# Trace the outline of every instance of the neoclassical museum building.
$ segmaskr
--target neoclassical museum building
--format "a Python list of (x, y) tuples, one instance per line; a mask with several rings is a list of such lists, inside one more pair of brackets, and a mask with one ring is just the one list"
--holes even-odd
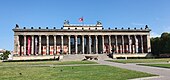
[(63, 28), (62, 26), (60, 30), (55, 27), (51, 28), (46, 27), (46, 28), (37, 27), (37, 28), (32, 27), (30, 28), (23, 27), (23, 28), (16, 24), (16, 27), (13, 29), (14, 33), (14, 56), (51, 56), (63, 54), (67, 55), (76, 54), (108, 54), (110, 53), (118, 56), (129, 55), (129, 57), (139, 55), (144, 53), (143, 57), (147, 55), (151, 51), (150, 40), (150, 30), (147, 25), (143, 28), (138, 29), (136, 28), (131, 29), (129, 28), (126, 29), (122, 28), (120, 29), (116, 28), (112, 28), (104, 29), (101, 22), (97, 20), (97, 23), (92, 25), (82, 24), (71, 24), (66, 20), (64, 23)]

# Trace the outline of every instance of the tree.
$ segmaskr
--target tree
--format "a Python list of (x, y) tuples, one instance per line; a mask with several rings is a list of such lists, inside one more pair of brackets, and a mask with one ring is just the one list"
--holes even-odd
[(162, 51), (160, 52), (165, 53), (170, 53), (169, 48), (170, 50), (169, 44), (170, 46), (170, 41), (169, 43), (170, 38), (170, 34), (165, 32), (166, 33), (162, 33), (160, 40), (161, 38), (161, 46), (160, 44)]
[(1, 56), (3, 60), (7, 60), (9, 58), (8, 55), (11, 54), (10, 51), (5, 51)]
[(151, 50), (153, 51), (151, 51), (154, 55), (159, 56), (159, 55), (161, 52), (160, 42), (160, 38), (158, 37), (154, 38), (151, 38)]
[(154, 55), (165, 54), (170, 54), (170, 33), (165, 32), (161, 34), (161, 37), (151, 38), (151, 48), (152, 52)]

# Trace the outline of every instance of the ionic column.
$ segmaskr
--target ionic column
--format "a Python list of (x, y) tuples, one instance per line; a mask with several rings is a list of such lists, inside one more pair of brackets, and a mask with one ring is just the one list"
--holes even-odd
[(32, 45), (31, 49), (31, 53), (33, 56), (34, 52), (34, 35), (31, 36), (32, 40), (32, 44), (31, 47)]
[(78, 51), (77, 49), (78, 49), (77, 45), (78, 47), (77, 42), (77, 35), (75, 35), (75, 52), (77, 55)]
[[(41, 55), (41, 35), (39, 35), (39, 53), (38, 54)], [(37, 54), (37, 53), (36, 54)]]
[(123, 54), (125, 50), (124, 47), (124, 36), (122, 34), (122, 52)]
[(137, 35), (134, 35), (135, 39), (135, 52), (138, 53), (138, 40), (136, 36)]
[(64, 46), (63, 41), (63, 35), (61, 35), (61, 53), (63, 53), (63, 44)]
[(54, 55), (56, 55), (56, 35), (54, 35)]
[(109, 35), (109, 53), (113, 53), (111, 51), (112, 48), (111, 47), (111, 35)]
[(17, 54), (20, 55), (20, 43), (19, 36), (17, 36), (17, 46), (18, 44), (17, 49)]
[(95, 36), (95, 40), (96, 44), (95, 42), (96, 46), (95, 44), (96, 53), (97, 55), (98, 51), (98, 39), (96, 34)]
[(26, 35), (24, 35), (24, 55), (26, 55)]
[(147, 49), (148, 53), (151, 52), (151, 48), (150, 39), (150, 34), (148, 34), (147, 37)]
[(18, 35), (14, 35), (14, 49), (15, 55), (16, 53), (19, 57), (20, 53), (20, 47), (19, 36)]
[(128, 35), (128, 40), (129, 38), (128, 42), (129, 40), (129, 53), (131, 53), (131, 52), (132, 48), (131, 50), (132, 46), (131, 48), (132, 42), (132, 41), (130, 37), (130, 35)]
[[(38, 37), (35, 37), (35, 41), (34, 52), (37, 56), (38, 54)], [(40, 42), (39, 43), (40, 45)]]
[(89, 34), (88, 38), (89, 36), (89, 55), (91, 52), (91, 36)]
[(84, 35), (82, 35), (82, 52), (84, 55)]
[(143, 53), (143, 36), (141, 34), (141, 53)]
[(102, 35), (102, 48), (104, 54), (104, 35)]
[(71, 50), (70, 43), (70, 35), (68, 35), (68, 54), (71, 54)]
[(18, 47), (17, 49), (18, 45), (17, 43), (19, 42), (17, 42), (18, 40), (18, 36), (16, 35), (14, 35), (14, 52), (19, 55), (18, 52)]
[(49, 55), (49, 35), (46, 36), (47, 42), (46, 41), (47, 45), (47, 49), (46, 47), (47, 51), (47, 54), (45, 55)]
[(115, 40), (116, 44), (115, 45), (116, 49), (116, 53), (118, 53), (118, 46), (117, 39), (117, 35), (115, 35)]
[(15, 44), (14, 49), (14, 53), (15, 51), (17, 55), (20, 55), (20, 47), (19, 36), (17, 35), (18, 36), (14, 36), (14, 46)]

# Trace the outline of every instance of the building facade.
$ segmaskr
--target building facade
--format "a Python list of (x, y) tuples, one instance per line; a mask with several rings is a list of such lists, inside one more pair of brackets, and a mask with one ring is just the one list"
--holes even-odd
[(40, 56), (50, 55), (71, 54), (106, 54), (110, 53), (122, 55), (125, 54), (130, 54), (134, 55), (139, 54), (146, 54), (150, 52), (151, 52), (150, 39), (150, 32), (151, 30), (146, 25), (144, 29), (135, 29), (137, 28), (132, 29), (128, 28), (129, 29), (122, 29), (124, 28), (119, 29), (115, 28), (114, 29), (108, 28), (110, 29), (104, 29), (101, 22), (98, 21), (97, 24), (93, 25), (89, 25), (81, 24), (82, 25), (75, 24), (71, 24), (70, 25), (68, 21), (64, 21), (64, 26), (60, 29), (56, 29), (55, 27), (52, 29), (48, 29), (48, 27), (44, 28), (46, 29), (41, 29), (41, 27), (34, 29), (32, 26), (29, 30), (25, 27), (21, 29), (18, 25), (13, 29), (14, 33), (14, 55), (17, 56), (37, 56), (42, 55)]

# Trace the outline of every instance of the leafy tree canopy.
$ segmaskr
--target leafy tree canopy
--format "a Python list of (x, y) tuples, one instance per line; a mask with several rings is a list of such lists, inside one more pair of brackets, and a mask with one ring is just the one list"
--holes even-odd
[(161, 37), (151, 38), (151, 47), (152, 53), (156, 55), (163, 54), (170, 54), (170, 33), (165, 32), (161, 34)]

